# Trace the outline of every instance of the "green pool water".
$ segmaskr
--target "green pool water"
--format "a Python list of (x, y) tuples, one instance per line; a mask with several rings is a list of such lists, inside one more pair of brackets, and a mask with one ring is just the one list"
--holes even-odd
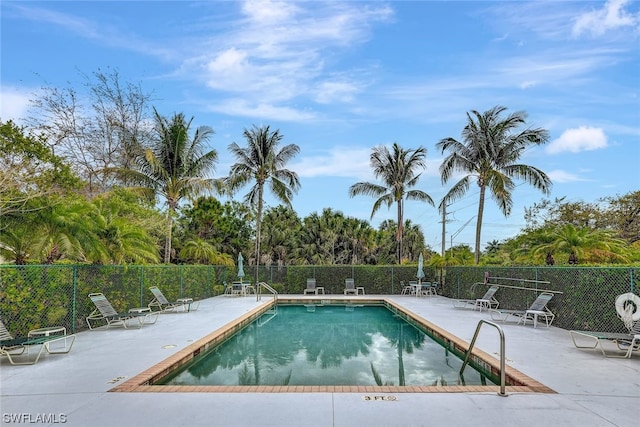
[(464, 382), (458, 377), (462, 361), (428, 335), (383, 306), (328, 305), (324, 306), (277, 306), (275, 313), (267, 313), (212, 350), (195, 358), (194, 361), (161, 380), (158, 384), (183, 385), (402, 385), (477, 385), (494, 384), (490, 380), (470, 366), (465, 367)]

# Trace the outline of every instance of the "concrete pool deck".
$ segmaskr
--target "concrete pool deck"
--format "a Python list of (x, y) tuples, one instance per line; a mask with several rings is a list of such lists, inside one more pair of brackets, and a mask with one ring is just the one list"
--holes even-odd
[[(64, 355), (44, 355), (35, 366), (12, 366), (3, 356), (0, 367), (0, 424), (91, 426), (341, 426), (537, 426), (637, 426), (640, 422), (640, 357), (634, 354), (631, 359), (605, 359), (598, 350), (580, 350), (575, 348), (567, 331), (563, 329), (504, 324), (507, 364), (554, 390), (557, 393), (511, 393), (505, 398), (493, 392), (442, 393), (354, 393), (336, 392), (314, 393), (130, 393), (108, 392), (113, 388), (188, 346), (198, 339), (269, 300), (266, 296), (258, 303), (255, 297), (228, 297), (220, 296), (202, 301), (198, 310), (187, 314), (175, 313), (162, 314), (156, 324), (137, 329), (112, 328), (105, 330), (79, 332), (71, 353)], [(442, 297), (389, 296), (397, 303), (465, 340), (471, 341), (479, 320), (491, 320), (487, 313), (453, 308), (449, 299)], [(482, 350), (498, 358), (499, 340), (496, 329), (483, 328), (475, 345)], [(395, 400), (366, 400), (374, 395), (393, 395)]]

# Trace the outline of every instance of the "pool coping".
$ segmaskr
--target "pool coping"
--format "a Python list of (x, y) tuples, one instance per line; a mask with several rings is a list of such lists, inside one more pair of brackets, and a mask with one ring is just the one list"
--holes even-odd
[[(319, 304), (344, 304), (350, 300), (322, 296), (318, 298), (303, 298), (289, 297), (269, 300), (185, 347), (171, 356), (112, 388), (108, 392), (114, 392), (213, 393), (392, 393), (500, 393), (500, 385), (475, 386), (447, 385), (425, 386), (269, 386), (252, 385), (248, 386), (180, 385), (158, 385), (154, 383), (168, 374), (178, 367), (190, 362), (194, 358), (225, 340), (266, 312), (276, 303)], [(448, 346), (464, 353), (470, 344), (432, 323), (403, 306), (385, 297), (368, 297), (351, 300), (356, 304), (383, 304), (400, 312), (412, 321), (417, 323), (439, 339), (444, 341)], [(550, 388), (506, 364), (505, 371), (508, 382), (515, 385), (507, 385), (505, 389), (506, 393), (557, 393)], [(493, 356), (475, 347), (470, 357), (482, 364), (498, 377), (500, 362)]]

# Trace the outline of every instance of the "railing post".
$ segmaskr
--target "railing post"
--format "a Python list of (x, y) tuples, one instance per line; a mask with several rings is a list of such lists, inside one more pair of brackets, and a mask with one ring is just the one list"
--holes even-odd
[(492, 322), (480, 320), (476, 328), (473, 338), (465, 355), (459, 374), (461, 377), (467, 364), (479, 332), (483, 323), (485, 323), (495, 327), (498, 331), (500, 335), (500, 390), (498, 395), (505, 397), (507, 396), (505, 389), (506, 378), (505, 365), (505, 342), (503, 330), (500, 326)]

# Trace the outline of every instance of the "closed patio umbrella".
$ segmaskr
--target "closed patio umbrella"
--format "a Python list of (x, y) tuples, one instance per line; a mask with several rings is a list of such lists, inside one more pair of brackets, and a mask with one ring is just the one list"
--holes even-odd
[(423, 267), (424, 261), (422, 253), (420, 253), (418, 263), (418, 267), (417, 274), (418, 282), (421, 283), (421, 279), (425, 277), (425, 272), (424, 274)]
[(241, 253), (239, 253), (238, 258), (238, 270), (237, 275), (240, 279), (242, 282), (242, 279), (245, 275), (243, 268), (243, 261), (244, 259)]

